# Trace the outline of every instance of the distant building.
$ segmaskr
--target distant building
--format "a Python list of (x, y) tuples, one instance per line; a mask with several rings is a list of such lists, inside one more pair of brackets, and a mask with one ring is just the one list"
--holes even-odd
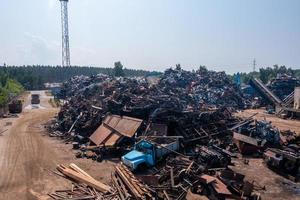
[(44, 85), (47, 90), (50, 90), (54, 97), (57, 97), (61, 91), (62, 83), (45, 83)]

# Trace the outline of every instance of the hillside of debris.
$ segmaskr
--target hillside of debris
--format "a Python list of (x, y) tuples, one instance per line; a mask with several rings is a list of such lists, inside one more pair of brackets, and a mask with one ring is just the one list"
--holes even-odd
[(63, 84), (62, 97), (66, 99), (66, 103), (62, 107), (57, 120), (56, 129), (62, 132), (68, 131), (78, 116), (80, 116), (80, 118), (73, 128), (78, 133), (88, 135), (92, 133), (101, 123), (104, 116), (109, 113), (134, 117), (146, 120), (166, 117), (164, 113), (172, 113), (173, 116), (181, 116), (188, 112), (197, 112), (210, 110), (224, 107), (231, 108), (244, 108), (247, 104), (240, 90), (229, 78), (224, 72), (217, 72), (205, 70), (194, 72), (180, 70), (168, 69), (163, 74), (157, 84), (153, 85), (145, 78), (115, 78), (101, 74), (89, 77), (85, 76), (75, 76)]
[[(100, 74), (93, 76), (76, 76), (65, 82), (59, 96), (65, 100), (57, 117), (48, 127), (50, 136), (60, 137), (67, 142), (72, 142), (73, 148), (78, 150), (76, 154), (77, 158), (87, 157), (100, 162), (107, 157), (113, 157), (122, 158), (122, 163), (118, 164), (112, 176), (112, 185), (106, 185), (93, 179), (89, 176), (83, 177), (77, 166), (59, 166), (58, 170), (63, 176), (72, 177), (75, 181), (75, 191), (83, 187), (85, 191), (92, 188), (101, 192), (76, 192), (77, 198), (93, 196), (93, 199), (101, 198), (110, 199), (118, 198), (141, 199), (183, 199), (190, 195), (195, 195), (200, 198), (221, 199), (228, 197), (235, 199), (260, 199), (258, 192), (263, 189), (257, 183), (244, 181), (244, 175), (231, 171), (232, 160), (241, 154), (263, 157), (269, 166), (276, 168), (298, 180), (299, 170), (299, 156), (297, 146), (300, 140), (292, 131), (281, 132), (269, 122), (264, 120), (256, 120), (251, 116), (243, 119), (233, 116), (234, 111), (247, 108), (251, 102), (235, 83), (223, 72), (208, 71), (204, 67), (195, 72), (186, 71), (181, 69), (168, 69), (160, 77), (118, 78)], [(272, 81), (273, 89), (280, 88), (282, 78)], [(53, 195), (61, 195), (67, 198), (68, 190), (64, 192), (57, 191)], [(276, 158), (275, 154), (281, 156), (282, 160), (275, 162)], [(121, 185), (127, 186), (119, 189)]]

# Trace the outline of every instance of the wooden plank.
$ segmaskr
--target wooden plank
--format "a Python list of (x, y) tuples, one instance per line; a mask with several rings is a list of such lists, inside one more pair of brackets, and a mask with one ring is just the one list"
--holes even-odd
[(131, 191), (135, 198), (140, 199), (143, 197), (141, 195), (131, 183), (126, 176), (122, 171), (119, 166), (114, 167), (116, 168), (116, 171), (117, 173), (125, 184), (130, 191)]
[(69, 168), (65, 168), (64, 166), (58, 166), (57, 169), (62, 173), (68, 177), (69, 177), (78, 182), (83, 183), (104, 193), (108, 193), (108, 192), (112, 191), (112, 189), (111, 187), (100, 182), (92, 178), (90, 178)]
[(81, 173), (81, 174), (86, 176), (92, 179), (95, 179), (87, 173), (76, 165), (77, 164), (72, 163), (69, 165), (69, 169), (70, 168), (79, 173)]
[(143, 187), (143, 185), (141, 185), (139, 180), (137, 180), (133, 173), (125, 166), (124, 165), (120, 165), (120, 166), (123, 171), (125, 175), (131, 183), (139, 193), (140, 194), (142, 195), (146, 193), (146, 192)]
[(115, 185), (119, 194), (119, 195), (122, 200), (126, 200), (125, 199), (123, 192), (121, 190), (120, 186), (117, 181), (115, 177), (113, 176), (115, 175), (111, 175), (111, 178)]
[(117, 175), (116, 173), (113, 173), (113, 175), (115, 178), (117, 182), (121, 187), (121, 188), (124, 193), (126, 197), (127, 200), (128, 198), (132, 196), (128, 193), (128, 191), (122, 181)]

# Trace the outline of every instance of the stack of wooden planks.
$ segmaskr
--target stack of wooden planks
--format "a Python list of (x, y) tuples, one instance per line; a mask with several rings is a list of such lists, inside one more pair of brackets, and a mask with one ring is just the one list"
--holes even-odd
[(64, 165), (59, 165), (57, 166), (57, 170), (66, 176), (70, 178), (79, 183), (81, 183), (86, 184), (86, 185), (96, 189), (97, 190), (105, 194), (113, 191), (111, 187), (100, 182), (96, 180), (84, 171), (74, 164), (70, 164), (69, 167), (65, 167)]
[(50, 197), (56, 200), (89, 200), (104, 199), (108, 199), (110, 198), (105, 198), (105, 195), (104, 195), (93, 188), (91, 188), (83, 184), (73, 183), (71, 189), (62, 190), (58, 190), (51, 194), (49, 194)]
[(152, 196), (148, 188), (136, 178), (132, 172), (124, 165), (122, 164), (120, 164), (115, 167), (116, 169), (116, 173), (127, 187), (130, 191), (130, 192), (135, 198), (136, 199), (151, 199), (152, 197)]
[(98, 181), (76, 165), (71, 163), (68, 167), (63, 165), (58, 165), (57, 170), (61, 173), (60, 176), (72, 180), (72, 188), (68, 190), (58, 190), (51, 194), (48, 195), (56, 200), (78, 200), (89, 199), (93, 200), (102, 199), (109, 199), (111, 200), (118, 199), (118, 194), (115, 189), (110, 186)]
[(142, 200), (153, 199), (152, 195), (149, 188), (137, 179), (133, 174), (126, 166), (122, 164), (118, 164), (115, 168), (115, 172), (112, 173), (111, 179), (111, 183), (112, 184), (108, 185), (96, 180), (91, 176), (83, 170), (73, 163), (68, 166), (62, 165), (58, 165), (57, 170), (61, 173), (53, 172), (59, 175), (72, 181), (72, 188), (65, 190), (58, 190), (51, 194), (49, 196), (56, 200), (82, 200), (86, 199), (93, 200), (107, 200), (128, 200), (135, 199)]

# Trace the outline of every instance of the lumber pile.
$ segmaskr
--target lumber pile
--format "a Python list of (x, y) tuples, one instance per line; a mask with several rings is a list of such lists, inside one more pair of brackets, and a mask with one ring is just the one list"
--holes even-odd
[(146, 186), (137, 179), (134, 175), (125, 165), (121, 164), (120, 164), (115, 167), (116, 171), (116, 173), (127, 187), (136, 199), (151, 199), (152, 196), (150, 192)]
[(95, 179), (83, 170), (73, 163), (68, 166), (62, 165), (58, 165), (57, 170), (61, 173), (53, 172), (59, 175), (72, 181), (72, 185), (71, 189), (62, 190), (58, 190), (48, 196), (56, 200), (82, 200), (86, 199), (93, 200), (98, 200), (102, 199), (109, 200), (124, 200), (135, 199), (142, 200), (153, 199), (152, 195), (150, 191), (147, 186), (140, 182), (126, 166), (122, 164), (117, 165), (114, 172), (111, 176), (111, 184), (109, 185), (103, 183)]
[(103, 183), (95, 179), (83, 170), (73, 163), (68, 166), (62, 165), (57, 165), (57, 169), (60, 173), (54, 172), (57, 174), (72, 181), (72, 185), (71, 189), (63, 190), (58, 190), (51, 194), (48, 195), (55, 200), (63, 200), (61, 199), (70, 200), (97, 199), (119, 199), (115, 196), (117, 196), (116, 190), (110, 186)]
[(107, 199), (103, 195), (93, 188), (90, 188), (85, 185), (78, 184), (76, 183), (72, 183), (72, 185), (71, 189), (63, 190), (58, 190), (51, 194), (48, 195), (53, 199), (58, 200), (63, 200), (61, 199), (68, 200), (73, 200), (98, 199)]
[(86, 184), (86, 185), (96, 189), (97, 190), (105, 194), (106, 194), (112, 191), (112, 189), (111, 187), (100, 182), (96, 180), (89, 175), (77, 166), (74, 164), (72, 164), (68, 167), (63, 166), (65, 165), (61, 165), (57, 166), (57, 170), (66, 176), (76, 181), (76, 182)]

